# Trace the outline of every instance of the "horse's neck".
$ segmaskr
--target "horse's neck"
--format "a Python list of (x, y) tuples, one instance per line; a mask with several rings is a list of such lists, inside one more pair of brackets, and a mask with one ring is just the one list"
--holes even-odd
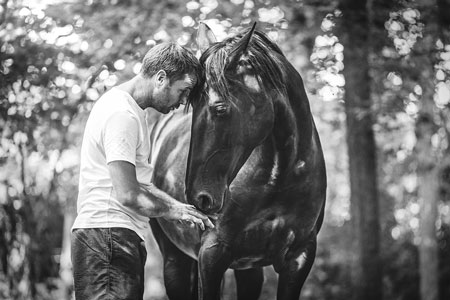
[(276, 103), (274, 128), (273, 129), (273, 137), (275, 150), (274, 165), (277, 174), (277, 180), (278, 184), (290, 184), (291, 179), (300, 176), (307, 163), (311, 150), (314, 131), (314, 127), (306, 94), (303, 89), (298, 90), (298, 86), (295, 92), (288, 90), (289, 99), (295, 99), (292, 102), (287, 99), (281, 99)]

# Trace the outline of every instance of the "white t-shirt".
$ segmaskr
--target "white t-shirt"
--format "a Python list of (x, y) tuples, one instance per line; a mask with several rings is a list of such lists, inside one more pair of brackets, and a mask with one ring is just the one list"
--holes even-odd
[(149, 161), (150, 155), (150, 142), (145, 117), (145, 113), (128, 93), (117, 88), (113, 88), (101, 97), (95, 104), (88, 119), (85, 130), (81, 150), (81, 155), (79, 185), (79, 191), (77, 203), (77, 215), (72, 229), (79, 228), (105, 228), (118, 227), (132, 229), (144, 240), (145, 232), (149, 230), (149, 218), (138, 213), (123, 205), (117, 200), (110, 176), (107, 164), (112, 161), (121, 160), (132, 163), (136, 169), (137, 181), (143, 185), (150, 185), (153, 169)]

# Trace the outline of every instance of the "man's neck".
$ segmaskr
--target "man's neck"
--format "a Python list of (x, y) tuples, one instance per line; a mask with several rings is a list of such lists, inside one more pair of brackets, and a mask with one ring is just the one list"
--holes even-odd
[(153, 90), (153, 86), (144, 78), (139, 74), (129, 80), (115, 87), (126, 92), (131, 95), (131, 96), (142, 109), (145, 109), (149, 107), (149, 99), (151, 94)]

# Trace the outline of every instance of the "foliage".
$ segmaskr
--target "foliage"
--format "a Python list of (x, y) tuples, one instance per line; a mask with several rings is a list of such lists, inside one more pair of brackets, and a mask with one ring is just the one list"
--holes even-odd
[(2, 208), (0, 216), (2, 231), (2, 276), (6, 276), (8, 285), (1, 289), (4, 298), (24, 299), (36, 296), (41, 286), (51, 290), (53, 285), (52, 278), (58, 278), (58, 261), (62, 232), (54, 229), (62, 228), (63, 217), (62, 209), (71, 187), (60, 186), (60, 181), (76, 168), (76, 159), (68, 159), (66, 154), (75, 146), (72, 139), (73, 131), (79, 130), (72, 123), (79, 110), (79, 105), (86, 99), (79, 86), (80, 78), (71, 60), (76, 54), (75, 50), (58, 45), (58, 41), (66, 33), (39, 8), (28, 7), (24, 1), (3, 1), (3, 18), (0, 27), (2, 39), (0, 56), (1, 68), (0, 76), (1, 114), (1, 144), (0, 155), (3, 172), (0, 182), (2, 193), (1, 202)]

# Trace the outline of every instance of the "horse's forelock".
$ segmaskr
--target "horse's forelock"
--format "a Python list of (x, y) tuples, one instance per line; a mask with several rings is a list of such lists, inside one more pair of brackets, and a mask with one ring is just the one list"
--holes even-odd
[[(267, 94), (276, 91), (279, 93), (285, 93), (284, 77), (286, 72), (283, 69), (284, 63), (283, 59), (284, 55), (278, 46), (269, 40), (263, 32), (255, 31), (249, 44), (246, 53), (241, 59), (245, 59), (245, 63), (253, 69), (253, 73), (258, 75), (257, 77), (264, 93)], [(201, 64), (204, 68), (207, 83), (223, 100), (231, 99), (229, 92), (229, 84), (226, 75), (229, 54), (236, 42), (244, 36), (247, 30), (235, 36), (214, 44), (204, 52), (200, 59)]]
[(227, 81), (225, 77), (225, 71), (228, 54), (224, 47), (217, 47), (217, 50), (211, 52), (210, 56), (206, 58), (204, 65), (205, 65), (206, 80), (209, 86), (217, 92), (219, 96), (223, 99), (229, 98), (229, 91)]

